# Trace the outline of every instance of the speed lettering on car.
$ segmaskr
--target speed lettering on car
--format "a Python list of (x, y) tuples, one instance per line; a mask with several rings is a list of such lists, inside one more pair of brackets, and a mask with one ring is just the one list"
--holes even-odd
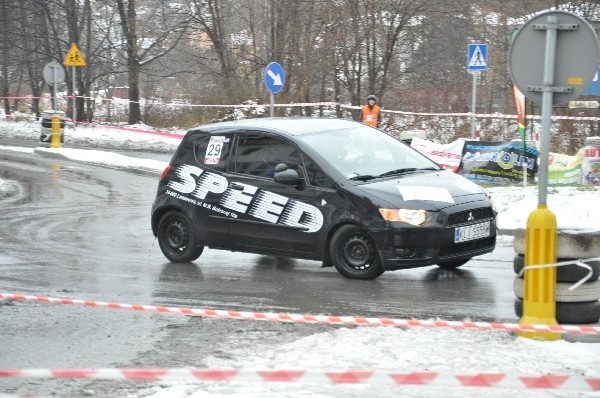
[(318, 231), (322, 228), (324, 219), (321, 211), (315, 206), (301, 202), (267, 191), (262, 190), (252, 185), (237, 183), (230, 184), (225, 177), (191, 165), (180, 165), (175, 172), (181, 181), (168, 181), (168, 187), (179, 193), (178, 198), (181, 199), (190, 194), (193, 198), (204, 201), (209, 193), (220, 195), (219, 205), (229, 210), (250, 215), (255, 218), (272, 223), (276, 223), (299, 228), (306, 232), (313, 233)]

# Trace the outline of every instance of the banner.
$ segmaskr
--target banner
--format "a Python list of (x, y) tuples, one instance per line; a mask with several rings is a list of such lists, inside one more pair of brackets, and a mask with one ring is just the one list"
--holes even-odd
[(458, 173), (471, 180), (478, 181), (483, 181), (491, 183), (511, 183), (518, 182), (523, 180), (523, 169), (522, 164), (526, 164), (527, 179), (533, 182), (535, 174), (537, 171), (537, 160), (538, 152), (536, 149), (528, 147), (523, 150), (522, 146), (517, 142), (512, 141), (508, 142), (496, 142), (466, 141), (464, 146), (461, 164)]
[(584, 147), (584, 157), (582, 165), (582, 183), (600, 186), (600, 148), (592, 147)]
[(438, 144), (418, 137), (414, 137), (411, 142), (411, 146), (428, 157), (439, 165), (450, 171), (455, 172), (457, 171), (460, 165), (465, 140), (458, 140), (452, 143), (446, 144)]
[[(526, 111), (525, 113), (526, 106), (525, 97), (523, 93), (519, 90), (515, 84), (513, 84), (513, 91), (514, 99), (517, 110), (517, 117), (518, 131), (521, 138), (523, 148), (526, 148)], [(511, 35), (511, 42), (513, 41), (518, 33), (519, 29), (514, 29)]]
[(581, 148), (576, 155), (572, 156), (555, 153), (549, 153), (548, 172), (548, 183), (552, 185), (561, 185), (578, 184), (582, 182), (582, 165), (584, 157), (585, 148)]

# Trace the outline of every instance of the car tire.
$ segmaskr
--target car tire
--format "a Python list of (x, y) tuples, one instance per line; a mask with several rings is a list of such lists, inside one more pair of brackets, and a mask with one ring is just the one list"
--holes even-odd
[[(570, 283), (556, 283), (555, 298), (557, 302), (584, 302), (597, 301), (600, 297), (600, 281), (590, 282), (584, 283), (573, 290), (568, 289), (574, 284)], [(524, 290), (524, 279), (516, 277), (514, 281), (514, 293), (519, 298), (523, 298)]]
[[(590, 302), (569, 302), (565, 303), (561, 302), (556, 302), (556, 319), (559, 324), (590, 324), (597, 323), (600, 319), (600, 301), (592, 301)], [(517, 297), (514, 302), (514, 308), (516, 316), (520, 318), (523, 316), (523, 300)]]
[(467, 259), (450, 261), (441, 262), (437, 264), (439, 268), (446, 269), (455, 269), (465, 264), (471, 260), (471, 257)]
[(192, 224), (188, 217), (184, 214), (178, 211), (169, 211), (162, 216), (159, 222), (157, 232), (157, 236), (160, 248), (166, 258), (175, 263), (185, 263), (193, 261), (200, 257), (203, 251), (204, 247), (200, 245), (193, 229)]
[(355, 225), (344, 225), (335, 232), (329, 246), (329, 251), (330, 257), (334, 266), (340, 274), (347, 278), (352, 279), (370, 280), (375, 279), (381, 275), (384, 271), (382, 264), (377, 251), (376, 247), (365, 230)]
[[(558, 230), (557, 233), (556, 249), (558, 258), (592, 258), (600, 256), (600, 231), (576, 231)], [(526, 244), (526, 229), (518, 229), (515, 231), (513, 247), (516, 253), (521, 254), (525, 254)]]
[[(587, 276), (590, 270), (574, 264), (562, 266), (557, 267), (557, 282), (562, 282), (575, 283)], [(600, 261), (593, 261), (585, 263), (592, 268), (592, 276), (585, 282), (592, 282), (598, 280), (600, 276)], [(524, 255), (516, 254), (513, 263), (514, 272), (518, 275), (524, 267)], [(574, 259), (558, 259), (557, 262), (562, 262), (571, 261)]]

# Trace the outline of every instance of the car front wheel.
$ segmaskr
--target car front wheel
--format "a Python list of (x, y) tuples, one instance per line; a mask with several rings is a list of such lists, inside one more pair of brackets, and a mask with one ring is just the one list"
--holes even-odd
[(331, 241), (329, 249), (330, 258), (337, 271), (345, 277), (351, 279), (355, 279), (370, 280), (375, 279), (382, 274), (384, 270), (375, 246), (365, 231), (360, 227), (353, 225), (344, 225), (336, 231)]
[(179, 211), (169, 211), (162, 216), (159, 222), (157, 236), (160, 248), (166, 258), (173, 262), (180, 263), (184, 263), (194, 261), (202, 254), (203, 246), (199, 244), (198, 240), (194, 233), (191, 223), (188, 217)]

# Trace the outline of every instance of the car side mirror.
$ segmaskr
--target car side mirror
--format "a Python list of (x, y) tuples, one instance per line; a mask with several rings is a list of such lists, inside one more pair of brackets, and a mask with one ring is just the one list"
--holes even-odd
[(274, 169), (275, 173), (273, 177), (274, 181), (283, 185), (296, 186), (301, 184), (303, 179), (299, 174), (298, 170), (289, 168), (287, 164), (282, 163), (277, 165)]

